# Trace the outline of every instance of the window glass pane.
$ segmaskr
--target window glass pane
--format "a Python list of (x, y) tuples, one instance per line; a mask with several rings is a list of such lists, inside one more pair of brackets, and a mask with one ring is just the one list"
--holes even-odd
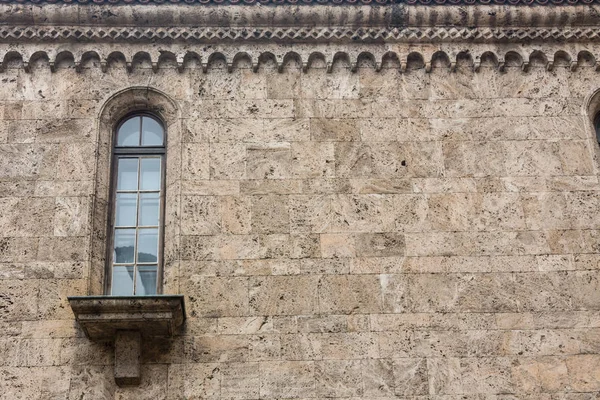
[(157, 265), (151, 266), (139, 266), (138, 269), (136, 279), (136, 295), (152, 295), (156, 294), (157, 270)]
[(118, 175), (117, 190), (137, 190), (138, 168), (138, 158), (118, 158)]
[(133, 276), (134, 266), (115, 266), (113, 269), (111, 290), (112, 288), (112, 295), (118, 295), (122, 296), (133, 295)]
[(158, 226), (159, 222), (159, 193), (140, 193), (139, 226)]
[(139, 146), (140, 128), (140, 117), (135, 117), (130, 119), (123, 123), (119, 129), (117, 136), (117, 146), (121, 147), (125, 146)]
[(140, 190), (159, 190), (160, 186), (160, 177), (161, 159), (157, 157), (153, 158), (141, 158), (141, 165)]
[(116, 229), (115, 232), (114, 246), (113, 263), (134, 263), (135, 233), (135, 229)]
[(142, 124), (142, 146), (163, 146), (163, 130), (161, 126), (157, 121), (152, 118), (148, 117), (143, 117)]
[(138, 255), (137, 262), (146, 263), (153, 263), (157, 262), (158, 258), (158, 229), (153, 228), (149, 229), (140, 229), (138, 232)]
[(115, 226), (136, 226), (137, 199), (137, 195), (134, 193), (118, 193), (116, 200)]

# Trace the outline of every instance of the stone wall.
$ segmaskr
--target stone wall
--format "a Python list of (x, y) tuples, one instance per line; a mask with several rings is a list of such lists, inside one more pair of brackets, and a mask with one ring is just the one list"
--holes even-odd
[[(378, 73), (370, 63), (358, 63), (355, 73), (343, 58), (329, 66), (317, 60), (306, 70), (292, 60), (280, 72), (267, 60), (256, 69), (242, 61), (230, 71), (218, 58), (203, 71), (200, 65), (186, 65), (182, 72), (166, 64), (155, 70), (143, 62), (130, 72), (116, 61), (104, 73), (93, 59), (77, 73), (67, 61), (51, 70), (43, 59), (31, 63), (26, 73), (19, 62), (6, 63), (0, 78), (0, 398), (11, 399), (251, 399), (313, 398), (471, 400), (490, 399), (592, 400), (600, 393), (600, 203), (596, 144), (585, 99), (600, 87), (595, 66), (559, 64), (550, 71), (535, 63), (527, 70), (508, 61), (503, 71), (486, 63), (477, 71), (460, 63), (455, 70), (435, 62), (428, 73), (424, 65), (408, 63), (406, 71), (390, 61)], [(102, 246), (102, 234), (93, 234), (94, 213), (104, 208), (94, 197), (109, 171), (96, 169), (108, 139), (100, 128), (99, 116), (113, 94), (130, 87), (149, 87), (165, 94), (179, 108), (166, 130), (182, 132), (176, 143), (170, 137), (167, 191), (171, 197), (167, 222), (177, 226), (165, 240), (170, 250), (165, 255), (165, 292), (185, 294), (188, 318), (183, 332), (173, 339), (155, 338), (144, 342), (141, 386), (123, 389), (114, 385), (112, 344), (90, 342), (77, 327), (65, 296), (94, 293), (94, 246)]]

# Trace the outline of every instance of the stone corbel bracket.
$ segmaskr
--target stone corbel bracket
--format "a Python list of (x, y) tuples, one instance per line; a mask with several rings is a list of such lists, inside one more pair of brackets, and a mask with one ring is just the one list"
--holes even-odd
[(142, 349), (142, 341), (144, 336), (172, 336), (178, 331), (185, 321), (185, 310), (184, 297), (180, 295), (161, 295), (157, 296), (85, 296), (67, 297), (77, 321), (87, 337), (92, 340), (114, 340), (115, 360), (114, 374), (116, 383), (120, 386), (140, 384), (140, 361)]

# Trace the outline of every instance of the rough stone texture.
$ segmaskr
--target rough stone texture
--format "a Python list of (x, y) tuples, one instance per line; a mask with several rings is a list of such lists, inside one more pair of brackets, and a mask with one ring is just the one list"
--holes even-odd
[[(600, 391), (600, 215), (599, 150), (590, 120), (600, 109), (592, 95), (600, 87), (595, 61), (587, 56), (600, 53), (598, 43), (584, 40), (587, 27), (597, 24), (593, 12), (580, 8), (561, 19), (568, 8), (521, 7), (504, 21), (507, 7), (453, 8), (443, 28), (439, 23), (449, 6), (412, 8), (400, 17), (383, 7), (369, 13), (374, 30), (392, 24), (386, 18), (433, 26), (433, 39), (385, 41), (322, 39), (291, 44), (289, 31), (282, 41), (216, 41), (196, 47), (177, 40), (72, 42), (69, 35), (62, 44), (24, 39), (16, 44), (0, 43), (0, 396), (9, 399), (251, 399), (572, 400), (596, 400)], [(89, 341), (75, 321), (66, 296), (101, 294), (105, 253), (111, 133), (122, 112), (135, 111), (138, 104), (162, 116), (168, 133), (165, 222), (164, 293), (185, 295), (188, 321), (176, 337), (144, 339), (138, 387), (116, 387), (114, 345), (108, 341)], [(122, 5), (107, 14), (86, 5), (5, 6), (7, 19), (38, 27), (45, 6), (60, 9), (65, 22), (86, 22), (93, 14), (105, 24), (140, 23), (154, 8)], [(500, 26), (494, 35), (531, 26), (551, 30), (558, 20), (570, 26), (557, 32), (558, 40), (577, 29), (582, 31), (568, 40), (516, 45), (493, 36), (473, 42), (440, 37), (455, 25), (480, 26), (483, 33), (490, 19)], [(198, 6), (172, 7), (180, 13), (151, 17), (168, 26), (201, 24)], [(241, 20), (269, 26), (270, 19), (256, 7), (243, 9)], [(349, 6), (314, 12), (315, 24), (343, 17)], [(293, 25), (280, 8), (266, 7), (278, 20)], [(312, 6), (294, 8), (293, 15), (310, 15)], [(457, 56), (464, 49), (474, 56), (470, 62)], [(229, 20), (215, 11), (216, 25)]]

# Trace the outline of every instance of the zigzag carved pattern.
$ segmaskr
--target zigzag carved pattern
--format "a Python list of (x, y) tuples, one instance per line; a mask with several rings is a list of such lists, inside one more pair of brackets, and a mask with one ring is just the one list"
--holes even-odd
[(193, 41), (221, 41), (225, 40), (238, 41), (267, 39), (272, 40), (321, 41), (372, 41), (376, 40), (397, 41), (451, 41), (472, 40), (486, 41), (555, 40), (567, 40), (588, 41), (600, 39), (600, 28), (593, 27), (535, 28), (447, 28), (443, 27), (427, 28), (359, 28), (361, 29), (323, 27), (319, 28), (227, 28), (214, 27), (202, 28), (149, 28), (127, 27), (0, 27), (0, 41), (53, 41), (57, 40), (116, 41), (137, 41), (160, 40)]
[(521, 5), (566, 5), (589, 4), (598, 3), (598, 0), (0, 0), (0, 3), (29, 3), (38, 4), (42, 3), (87, 4), (152, 4), (175, 3), (203, 5), (212, 4), (221, 4), (230, 5), (267, 4), (280, 5), (284, 4), (295, 5), (325, 4), (342, 5), (368, 4), (375, 5), (403, 4), (444, 5), (470, 5), (474, 4)]

